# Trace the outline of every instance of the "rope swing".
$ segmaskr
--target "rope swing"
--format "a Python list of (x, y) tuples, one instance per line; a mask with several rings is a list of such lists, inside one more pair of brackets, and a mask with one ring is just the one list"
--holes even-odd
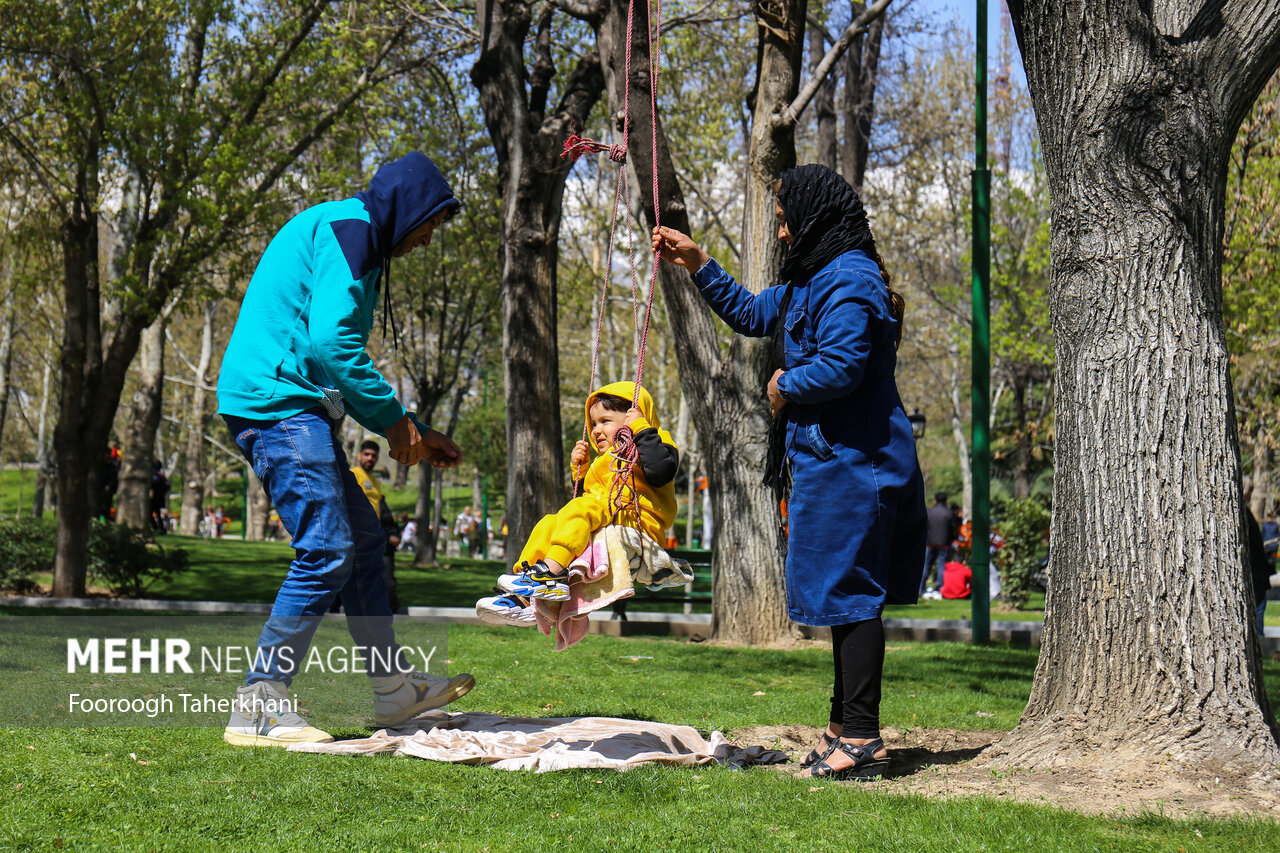
[[(622, 144), (607, 144), (573, 133), (566, 140), (560, 157), (575, 162), (586, 153), (605, 153), (612, 162), (619, 164), (605, 273), (600, 295), (589, 385), (592, 390), (596, 387), (600, 347), (618, 223), (619, 207), (625, 205), (627, 197), (627, 170), (625, 165), (630, 126), (629, 93), (630, 89), (635, 0), (629, 0), (628, 10), (625, 61)], [(638, 521), (640, 517), (638, 494), (629, 486), (639, 455), (629, 426), (623, 426), (614, 432), (611, 469), (614, 477), (610, 493), (610, 503), (615, 516), (630, 507)], [(648, 16), (651, 152), (652, 195), (655, 225), (661, 225), (657, 165), (657, 108), (656, 95), (660, 50), (661, 0), (647, 0)], [(634, 329), (639, 331), (633, 408), (638, 408), (654, 294), (657, 286), (658, 264), (655, 258), (642, 322), (638, 307), (640, 300), (635, 252), (634, 226), (628, 215), (627, 226)], [(574, 497), (578, 494), (579, 471), (574, 471)], [(584, 423), (583, 440), (589, 442), (588, 424)]]

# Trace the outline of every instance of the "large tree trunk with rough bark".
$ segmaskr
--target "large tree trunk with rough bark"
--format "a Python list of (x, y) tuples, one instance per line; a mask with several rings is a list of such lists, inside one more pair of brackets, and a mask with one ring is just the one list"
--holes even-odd
[(164, 379), (164, 341), (166, 318), (164, 314), (143, 332), (138, 361), (140, 372), (139, 381), (132, 398), (126, 424), (119, 480), (117, 523), (148, 530), (150, 524), (150, 489), (152, 480), (155, 439), (162, 415)]
[[(868, 162), (881, 47), (885, 21), (883, 15), (870, 23), (867, 32), (856, 37), (845, 56), (844, 131), (841, 154), (842, 174), (856, 189), (861, 190)], [(850, 4), (852, 17), (856, 17), (866, 11), (866, 0), (853, 0)]]
[(248, 477), (247, 490), (247, 504), (245, 516), (245, 539), (252, 541), (263, 541), (267, 539), (269, 528), (270, 500), (261, 482), (250, 467), (246, 465), (245, 470)]
[[(580, 57), (571, 76), (556, 82), (552, 40), (553, 6), (542, 5), (533, 39), (534, 59), (527, 68), (524, 50), (534, 20), (530, 5), (522, 0), (482, 0), (476, 8), (481, 40), (479, 57), (471, 73), (497, 157), (501, 204), (502, 256), (502, 314), (508, 450), (507, 515), (512, 539), (524, 542), (541, 516), (558, 508), (565, 498), (566, 472), (562, 452), (556, 317), (557, 310), (556, 275), (562, 197), (570, 163), (560, 157), (564, 141), (575, 129), (581, 129), (604, 88), (598, 56), (593, 52)], [(547, 100), (553, 81), (561, 95), (559, 105), (548, 110)]]
[(1230, 146), (1244, 114), (1280, 61), (1280, 1), (1252, 0), (1229, 4), (1154, 4), (1132, 0), (1010, 1), (1039, 125), (1052, 203), (1052, 303), (1057, 362), (1055, 468), (1052, 564), (1043, 643), (1031, 698), (1018, 728), (998, 745), (989, 759), (1026, 768), (1085, 761), (1099, 765), (1176, 764), (1275, 773), (1280, 756), (1262, 680), (1241, 522), (1240, 462), (1222, 315), (1221, 264), (1225, 178)]

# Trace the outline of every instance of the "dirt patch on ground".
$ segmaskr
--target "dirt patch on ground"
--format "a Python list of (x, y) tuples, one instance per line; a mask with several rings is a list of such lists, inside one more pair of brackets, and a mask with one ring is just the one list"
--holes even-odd
[[(944, 798), (982, 796), (1048, 805), (1079, 813), (1124, 815), (1161, 814), (1168, 817), (1249, 815), (1280, 819), (1280, 786), (1244, 776), (1219, 775), (1207, 777), (1180, 775), (1177, 766), (1139, 767), (1117, 770), (1079, 766), (1030, 771), (973, 766), (975, 757), (1006, 733), (997, 731), (961, 731), (945, 729), (884, 729), (881, 733), (892, 755), (887, 778), (873, 783), (823, 783), (856, 785), (867, 784), (873, 789), (889, 793), (911, 793)], [(781, 772), (799, 772), (798, 762), (817, 743), (822, 730), (813, 726), (753, 726), (734, 731), (734, 740), (745, 746), (756, 744), (789, 752), (794, 763), (777, 767)]]

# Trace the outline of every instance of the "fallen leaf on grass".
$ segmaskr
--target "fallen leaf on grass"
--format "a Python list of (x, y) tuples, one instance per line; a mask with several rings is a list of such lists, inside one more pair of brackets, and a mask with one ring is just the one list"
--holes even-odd
[(824, 790), (825, 786), (819, 787), (814, 786), (810, 786), (809, 789), (810, 792), (814, 792), (822, 790)]
[(981, 717), (990, 718), (996, 716), (992, 713), (989, 713), (980, 711), (976, 712), (976, 716)]
[(28, 745), (26, 748), (33, 751), (35, 750), (35, 747), (33, 746)]
[(761, 696), (768, 695), (763, 691), (757, 691), (752, 694), (754, 696)]
[(19, 791), (23, 789), (24, 785), (24, 783), (19, 783), (15, 786), (14, 791)]

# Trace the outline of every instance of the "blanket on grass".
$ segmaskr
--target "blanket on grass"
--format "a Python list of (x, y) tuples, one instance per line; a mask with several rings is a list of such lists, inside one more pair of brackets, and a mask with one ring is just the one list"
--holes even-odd
[(717, 763), (738, 767), (787, 762), (786, 753), (757, 746), (739, 747), (716, 730), (706, 739), (693, 727), (607, 717), (533, 718), (507, 717), (481, 712), (452, 713), (434, 710), (398, 727), (380, 730), (370, 737), (319, 744), (293, 744), (289, 751), (346, 755), (391, 754), (455, 763), (488, 764), (498, 769), (543, 772), (568, 769), (625, 769), (642, 764), (699, 765)]

